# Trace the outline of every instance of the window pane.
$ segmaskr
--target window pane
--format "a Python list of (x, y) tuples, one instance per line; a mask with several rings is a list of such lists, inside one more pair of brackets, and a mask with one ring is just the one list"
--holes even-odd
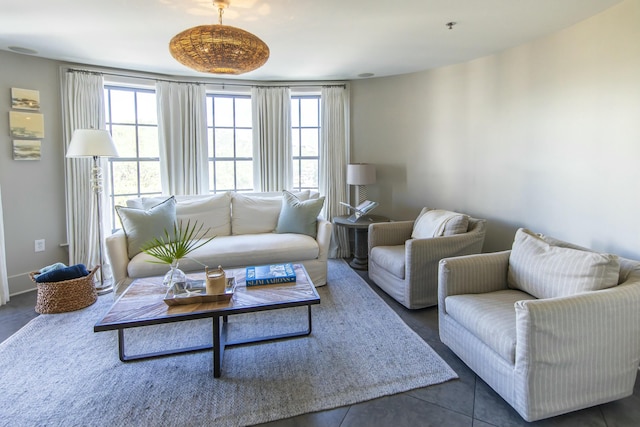
[(293, 185), (294, 189), (299, 189), (300, 187), (300, 164), (299, 160), (294, 160), (293, 165)]
[(135, 124), (135, 108), (134, 93), (133, 91), (111, 90), (111, 111), (112, 123), (124, 123)]
[(214, 157), (234, 157), (233, 129), (215, 129), (215, 146)]
[(224, 190), (232, 190), (235, 188), (234, 183), (234, 161), (215, 161), (215, 186), (217, 191)]
[(237, 188), (240, 190), (253, 190), (253, 161), (241, 161), (236, 161), (237, 175)]
[(112, 125), (112, 138), (120, 157), (133, 158), (137, 157), (136, 148), (136, 142), (135, 125)]
[(213, 133), (213, 128), (209, 128), (207, 129), (208, 149), (208, 157), (213, 157), (214, 153), (213, 146), (213, 137), (214, 131)]
[(252, 130), (248, 129), (238, 129), (236, 132), (236, 157), (247, 158), (252, 158), (253, 154), (252, 139)]
[(212, 113), (213, 109), (213, 98), (209, 96), (206, 97), (207, 124), (208, 128), (213, 126), (213, 117)]
[(302, 172), (301, 177), (301, 188), (318, 188), (318, 160), (301, 160), (301, 168)]
[(300, 140), (299, 129), (294, 129), (292, 132), (292, 154), (294, 157), (298, 157), (301, 155), (300, 152)]
[(318, 157), (318, 150), (319, 132), (317, 128), (315, 129), (301, 129), (301, 136), (302, 139), (301, 144), (301, 156), (311, 156)]
[(113, 179), (114, 183), (113, 194), (138, 194), (137, 177), (137, 162), (133, 161), (119, 161), (113, 160)]
[(148, 157), (159, 158), (158, 128), (154, 126), (142, 126), (138, 128), (139, 138), (139, 157)]
[(140, 189), (141, 193), (161, 192), (161, 187), (160, 168), (159, 161), (140, 161)]
[(300, 98), (301, 110), (301, 127), (315, 127), (319, 126), (318, 119), (318, 102), (317, 98)]
[(236, 108), (235, 117), (236, 121), (235, 124), (236, 127), (241, 127), (252, 128), (252, 119), (251, 98), (236, 98)]
[(299, 99), (295, 98), (291, 100), (291, 115), (292, 127), (298, 127), (300, 126), (299, 113)]
[(155, 93), (145, 92), (138, 92), (137, 95), (138, 121), (139, 124), (148, 124), (157, 125), (157, 112), (156, 97)]
[(216, 127), (233, 127), (233, 98), (223, 97), (214, 97), (214, 122)]

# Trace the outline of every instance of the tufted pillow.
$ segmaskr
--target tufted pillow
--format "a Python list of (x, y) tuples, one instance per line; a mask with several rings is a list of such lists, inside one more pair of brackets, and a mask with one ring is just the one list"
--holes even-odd
[(321, 197), (316, 199), (301, 200), (293, 194), (285, 190), (283, 193), (282, 206), (275, 231), (278, 233), (289, 233), (304, 234), (316, 238), (317, 230), (317, 218), (323, 206), (325, 198)]
[(234, 193), (231, 201), (232, 209), (232, 217), (231, 222), (233, 235), (246, 234), (270, 233), (275, 230), (280, 212), (282, 203), (282, 196), (268, 197), (249, 196), (238, 193)]
[(160, 203), (148, 209), (141, 209), (119, 206), (115, 207), (117, 213), (120, 218), (127, 241), (128, 255), (130, 259), (142, 251), (142, 247), (156, 237), (162, 236), (166, 230), (171, 232), (176, 222), (176, 202), (173, 196)]
[(509, 260), (508, 279), (509, 287), (521, 290), (537, 298), (550, 298), (567, 296), (583, 292), (605, 289), (617, 285), (618, 281), (620, 266), (619, 258), (615, 255), (600, 253), (568, 247), (556, 246), (528, 230), (522, 228), (517, 231)]

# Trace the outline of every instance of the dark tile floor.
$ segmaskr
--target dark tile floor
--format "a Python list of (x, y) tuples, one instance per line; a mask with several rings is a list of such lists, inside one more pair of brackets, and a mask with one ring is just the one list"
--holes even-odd
[[(358, 272), (369, 284), (399, 315), (418, 334), (456, 371), (460, 379), (437, 385), (340, 408), (304, 415), (261, 425), (265, 427), (296, 427), (300, 426), (319, 427), (401, 427), (430, 426), (445, 427), (464, 426), (468, 427), (545, 426), (563, 427), (567, 426), (640, 427), (640, 379), (636, 380), (635, 393), (630, 397), (614, 402), (533, 423), (527, 423), (483, 381), (479, 378), (444, 345), (439, 341), (437, 311), (436, 307), (419, 310), (407, 310), (390, 298), (369, 281), (366, 272)], [(0, 307), (0, 341), (4, 340), (37, 315), (34, 310), (36, 296), (34, 291), (12, 297), (8, 305)]]

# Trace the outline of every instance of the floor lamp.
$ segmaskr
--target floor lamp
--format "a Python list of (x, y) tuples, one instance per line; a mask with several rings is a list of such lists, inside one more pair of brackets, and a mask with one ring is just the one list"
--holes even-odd
[(99, 162), (99, 157), (118, 157), (118, 153), (109, 133), (105, 130), (91, 129), (78, 129), (73, 132), (72, 138), (68, 147), (66, 158), (93, 157), (93, 163), (91, 180), (92, 186), (95, 196), (97, 219), (99, 255), (99, 283), (96, 283), (96, 289), (99, 295), (110, 293), (113, 289), (113, 277), (105, 279), (103, 267), (104, 265), (103, 248), (102, 227), (101, 197), (102, 187), (102, 171)]

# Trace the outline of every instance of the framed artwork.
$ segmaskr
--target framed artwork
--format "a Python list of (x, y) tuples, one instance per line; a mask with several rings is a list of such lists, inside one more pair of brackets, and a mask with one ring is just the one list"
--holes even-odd
[(13, 140), (13, 160), (40, 160), (41, 156), (41, 140)]
[(12, 137), (21, 138), (44, 138), (44, 123), (43, 114), (37, 113), (31, 113), (10, 111), (10, 132)]
[(11, 88), (11, 104), (12, 108), (16, 109), (29, 110), (40, 110), (40, 98), (39, 91), (35, 90), (24, 89), (18, 88)]

